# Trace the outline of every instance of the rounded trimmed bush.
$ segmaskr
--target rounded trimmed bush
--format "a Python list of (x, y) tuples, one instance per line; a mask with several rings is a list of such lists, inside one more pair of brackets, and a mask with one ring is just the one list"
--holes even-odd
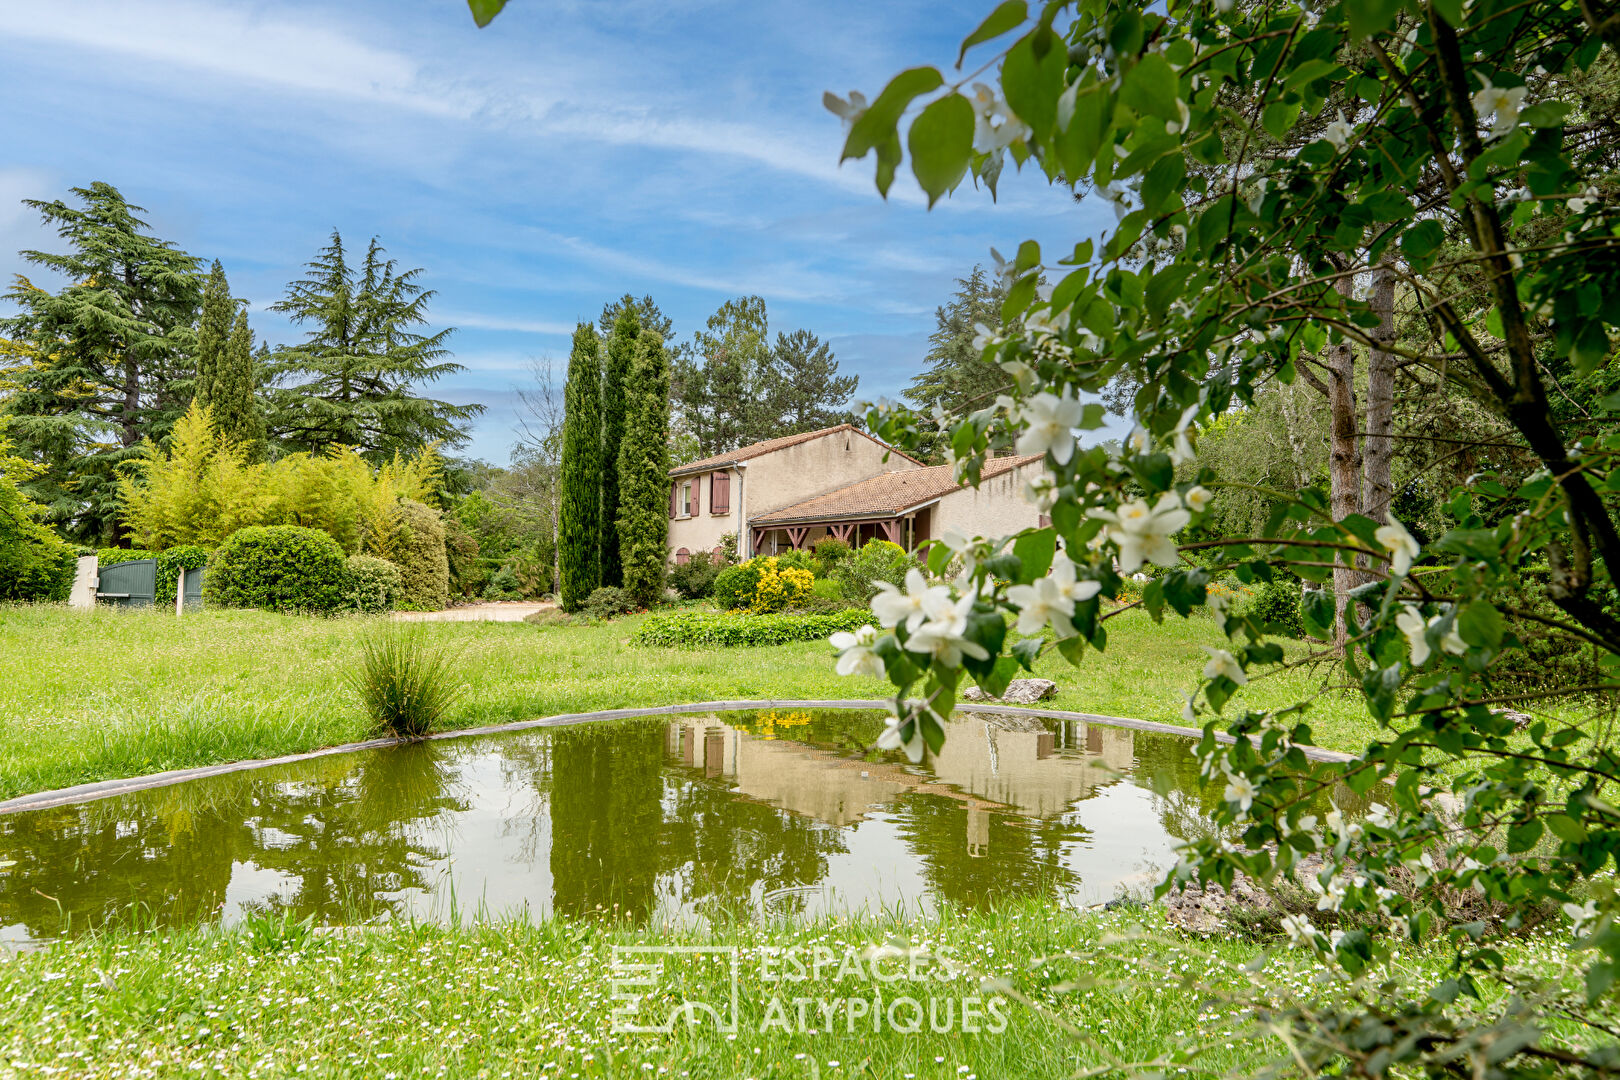
[(343, 550), (329, 534), (299, 526), (252, 526), (232, 533), (210, 559), (204, 579), (204, 600), (213, 606), (327, 613), (344, 606), (349, 577)]
[(834, 577), (838, 584), (842, 600), (853, 607), (864, 607), (878, 591), (877, 582), (886, 582), (898, 586), (903, 585), (907, 571), (919, 564), (898, 545), (886, 540), (871, 540), (837, 566)]
[(717, 605), (725, 610), (746, 608), (752, 601), (762, 568), (753, 560), (724, 569), (714, 578), (713, 597)]
[(349, 607), (366, 614), (385, 612), (393, 609), (403, 590), (403, 578), (399, 567), (388, 560), (372, 556), (356, 554), (346, 558), (346, 569), (348, 574), (347, 597)]

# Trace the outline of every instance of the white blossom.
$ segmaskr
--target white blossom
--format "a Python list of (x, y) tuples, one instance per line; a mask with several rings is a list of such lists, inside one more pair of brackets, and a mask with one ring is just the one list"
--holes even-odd
[(1300, 915), (1288, 915), (1282, 919), (1281, 926), (1288, 938), (1290, 946), (1294, 947), (1314, 945), (1320, 933), (1307, 917)]
[(1256, 785), (1246, 776), (1240, 773), (1228, 773), (1226, 786), (1223, 795), (1225, 801), (1237, 803), (1241, 811), (1246, 811), (1250, 809), (1258, 792)]
[(1567, 208), (1573, 213), (1582, 214), (1591, 206), (1597, 204), (1600, 200), (1598, 189), (1594, 186), (1587, 186), (1580, 196), (1572, 197), (1566, 201)]
[(1411, 934), (1409, 922), (1405, 917), (1391, 915), (1388, 921), (1391, 934), (1401, 938), (1410, 938)]
[(1083, 419), (1084, 404), (1065, 391), (1062, 396), (1042, 391), (1026, 401), (1021, 416), (1027, 427), (1019, 436), (1016, 446), (1020, 454), (1049, 454), (1056, 465), (1066, 465), (1072, 459), (1075, 446), (1074, 429)]
[(903, 739), (900, 732), (906, 721), (898, 715), (892, 715), (888, 718), (886, 728), (878, 737), (876, 744), (881, 749), (903, 749), (911, 762), (918, 763), (922, 760), (926, 745), (921, 728), (922, 721), (920, 716), (911, 717), (911, 735), (909, 739)]
[(1198, 721), (1198, 713), (1193, 695), (1184, 694), (1185, 701), (1182, 713), (1182, 717), (1188, 724), (1196, 724)]
[(911, 651), (929, 654), (936, 660), (949, 667), (960, 667), (964, 655), (979, 660), (987, 659), (989, 654), (982, 646), (964, 637), (967, 627), (967, 617), (974, 602), (973, 595), (965, 595), (954, 603), (934, 608), (929, 614), (928, 620), (909, 634), (904, 647)]
[(1133, 453), (1140, 454), (1146, 454), (1151, 448), (1151, 437), (1145, 428), (1139, 425), (1134, 427), (1127, 437), (1126, 444)]
[(1178, 551), (1170, 536), (1189, 524), (1190, 515), (1173, 492), (1162, 496), (1151, 509), (1144, 500), (1135, 500), (1122, 504), (1117, 511), (1091, 510), (1089, 516), (1108, 522), (1107, 535), (1118, 546), (1120, 573), (1133, 574), (1145, 561), (1172, 568), (1179, 562)]
[(974, 83), (971, 100), (975, 113), (974, 149), (981, 153), (997, 153), (1004, 150), (1013, 143), (1026, 138), (1032, 133), (1029, 127), (1013, 113), (1005, 100), (992, 88), (982, 83)]
[[(1445, 652), (1458, 656), (1466, 654), (1468, 646), (1458, 633), (1453, 619), (1452, 624), (1440, 638), (1440, 645)], [(1437, 627), (1444, 620), (1444, 616), (1436, 616), (1429, 621), (1429, 627)]]
[(997, 331), (992, 329), (982, 322), (974, 325), (975, 335), (972, 342), (972, 348), (977, 352), (982, 353), (989, 347), (1000, 344), (1005, 340)]
[(1223, 594), (1212, 594), (1207, 596), (1206, 604), (1218, 628), (1222, 633), (1226, 633), (1227, 616), (1226, 611), (1230, 598)]
[(877, 638), (877, 629), (869, 624), (853, 632), (837, 632), (829, 638), (830, 644), (840, 651), (836, 669), (839, 675), (863, 674), (882, 677), (886, 672), (881, 660), (871, 649)]
[(1375, 827), (1383, 829), (1392, 829), (1395, 825), (1395, 821), (1387, 806), (1381, 803), (1374, 803), (1367, 815), (1367, 822)]
[(1200, 485), (1192, 488), (1185, 493), (1183, 500), (1186, 506), (1195, 513), (1200, 513), (1204, 511), (1213, 497), (1213, 493)]
[(846, 129), (852, 126), (867, 110), (869, 103), (861, 91), (851, 91), (847, 101), (830, 92), (825, 92), (823, 98), (824, 106), (841, 117)]
[(1181, 414), (1173, 431), (1173, 441), (1170, 456), (1173, 463), (1181, 464), (1193, 459), (1195, 455), (1188, 434), (1189, 425), (1199, 409), (1199, 405), (1195, 403), (1186, 408)]
[(1583, 905), (1578, 905), (1572, 902), (1565, 902), (1562, 906), (1562, 911), (1574, 922), (1574, 934), (1579, 935), (1588, 924), (1596, 920), (1599, 915), (1596, 902), (1588, 899)]
[(1043, 513), (1049, 511), (1056, 500), (1056, 481), (1051, 475), (1043, 473), (1025, 482), (1024, 491), (1024, 499)]
[(903, 591), (888, 582), (877, 582), (878, 592), (871, 601), (871, 608), (883, 627), (891, 629), (903, 621), (909, 631), (913, 631), (934, 612), (950, 605), (950, 590), (944, 586), (929, 586), (920, 569), (914, 567), (908, 571)]
[(1478, 119), (1492, 118), (1490, 137), (1495, 138), (1505, 135), (1516, 127), (1523, 102), (1527, 92), (1527, 87), (1506, 88), (1493, 86), (1488, 78), (1482, 76), (1483, 87), (1471, 97), (1471, 103)]
[(1391, 573), (1396, 576), (1405, 576), (1409, 571), (1413, 560), (1421, 552), (1418, 543), (1398, 520), (1391, 516), (1387, 524), (1379, 527), (1375, 532), (1375, 539), (1391, 556)]
[(1432, 653), (1426, 637), (1428, 625), (1415, 605), (1406, 604), (1395, 620), (1397, 628), (1401, 630), (1408, 640), (1411, 664), (1415, 667), (1422, 667)]
[(1336, 120), (1331, 122), (1325, 127), (1322, 137), (1333, 145), (1337, 153), (1344, 153), (1348, 147), (1349, 140), (1354, 131), (1353, 127), (1345, 118), (1341, 109)]
[(1073, 636), (1075, 631), (1071, 621), (1076, 603), (1091, 599), (1100, 591), (1100, 583), (1094, 580), (1078, 580), (1073, 562), (1061, 555), (1056, 558), (1049, 574), (1029, 585), (1014, 585), (1007, 590), (1008, 599), (1020, 609), (1017, 625), (1018, 632), (1028, 635), (1040, 633), (1049, 622), (1058, 638)]
[(1339, 911), (1345, 898), (1346, 888), (1345, 882), (1335, 874), (1324, 887), (1317, 878), (1310, 879), (1311, 888), (1319, 894), (1316, 908), (1320, 911)]
[(1234, 655), (1227, 650), (1205, 646), (1203, 650), (1211, 656), (1203, 670), (1203, 677), (1208, 680), (1223, 676), (1239, 686), (1244, 685), (1248, 682), (1246, 673)]

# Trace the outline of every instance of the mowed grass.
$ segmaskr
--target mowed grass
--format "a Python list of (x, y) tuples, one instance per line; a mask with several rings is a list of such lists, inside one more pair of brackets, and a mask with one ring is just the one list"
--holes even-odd
[[(361, 739), (374, 734), (350, 682), (372, 622), (361, 618), (320, 619), (247, 611), (162, 612), (80, 611), (48, 606), (0, 607), (0, 798), (92, 781), (302, 751)], [(892, 692), (883, 680), (835, 675), (830, 647), (817, 641), (772, 647), (700, 650), (633, 648), (624, 643), (637, 622), (635, 617), (591, 625), (541, 626), (521, 623), (430, 622), (418, 624), (428, 642), (455, 651), (467, 689), (445, 722), (449, 728), (467, 727), (565, 712), (742, 699), (874, 699)], [(1175, 723), (1206, 656), (1201, 647), (1222, 641), (1211, 620), (1169, 618), (1159, 626), (1138, 610), (1110, 619), (1107, 652), (1088, 651), (1078, 668), (1051, 653), (1040, 660), (1037, 673), (1060, 684), (1052, 707)], [(1323, 688), (1329, 669), (1298, 669), (1255, 680), (1242, 700), (1257, 708), (1315, 699), (1312, 716), (1320, 744), (1353, 751), (1363, 745), (1373, 729), (1358, 698)]]
[[(1170, 931), (1157, 909), (1084, 915), (1032, 900), (987, 913), (951, 912), (933, 920), (898, 917), (724, 926), (704, 935), (688, 930), (642, 930), (595, 922), (486, 922), (452, 928), (406, 924), (334, 934), (284, 933), (274, 922), (225, 931), (204, 927), (167, 935), (94, 935), (0, 961), (0, 999), (7, 1002), (0, 1057), (18, 1075), (471, 1077), (924, 1078), (983, 1080), (1069, 1076), (1114, 1065), (1109, 1075), (1250, 1075), (1287, 1052), (1261, 1025), (1262, 1012), (1304, 998), (1323, 1003), (1357, 991), (1327, 979), (1313, 953), (1280, 950), (1259, 973), (1243, 969), (1264, 947), (1228, 934), (1201, 941)], [(739, 959), (736, 1032), (679, 1023), (668, 1034), (614, 1033), (614, 946), (733, 946)], [(631, 1009), (631, 1022), (656, 1025), (681, 1001), (730, 1002), (730, 957), (668, 956), (646, 1007)], [(1535, 936), (1509, 946), (1509, 966), (1556, 972), (1568, 943)], [(1417, 989), (1444, 977), (1443, 948), (1402, 958), (1388, 974)], [(979, 1019), (965, 1032), (961, 1011), (968, 1000)], [(870, 949), (888, 950), (872, 977)], [(1004, 987), (1020, 995), (989, 1006)]]

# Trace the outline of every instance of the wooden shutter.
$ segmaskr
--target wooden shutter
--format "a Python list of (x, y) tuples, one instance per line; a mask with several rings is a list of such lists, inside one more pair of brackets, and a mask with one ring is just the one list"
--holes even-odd
[(690, 515), (694, 517), (699, 516), (701, 505), (702, 475), (693, 478), (691, 482), (691, 498)]
[(711, 513), (716, 514), (729, 512), (729, 474), (724, 472), (717, 472), (712, 474), (711, 485)]
[(671, 485), (670, 493), (669, 516), (673, 520), (677, 515), (677, 501), (680, 484), (677, 482)]

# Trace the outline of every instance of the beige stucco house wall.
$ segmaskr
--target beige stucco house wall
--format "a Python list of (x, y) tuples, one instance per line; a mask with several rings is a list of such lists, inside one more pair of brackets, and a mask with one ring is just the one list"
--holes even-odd
[(964, 535), (1002, 536), (1044, 524), (1039, 508), (1024, 499), (1024, 485), (1046, 471), (1044, 463), (1037, 461), (1017, 467), (983, 480), (978, 488), (961, 488), (942, 496), (932, 509), (929, 534), (937, 539), (952, 529)]
[[(671, 471), (671, 518), (668, 543), (672, 559), (679, 559), (683, 552), (713, 551), (727, 534), (738, 534), (736, 555), (741, 558), (749, 556), (747, 519), (888, 472), (922, 467), (919, 463), (847, 424), (832, 428), (771, 440), (683, 465)], [(715, 511), (716, 478), (727, 497), (723, 509)]]

